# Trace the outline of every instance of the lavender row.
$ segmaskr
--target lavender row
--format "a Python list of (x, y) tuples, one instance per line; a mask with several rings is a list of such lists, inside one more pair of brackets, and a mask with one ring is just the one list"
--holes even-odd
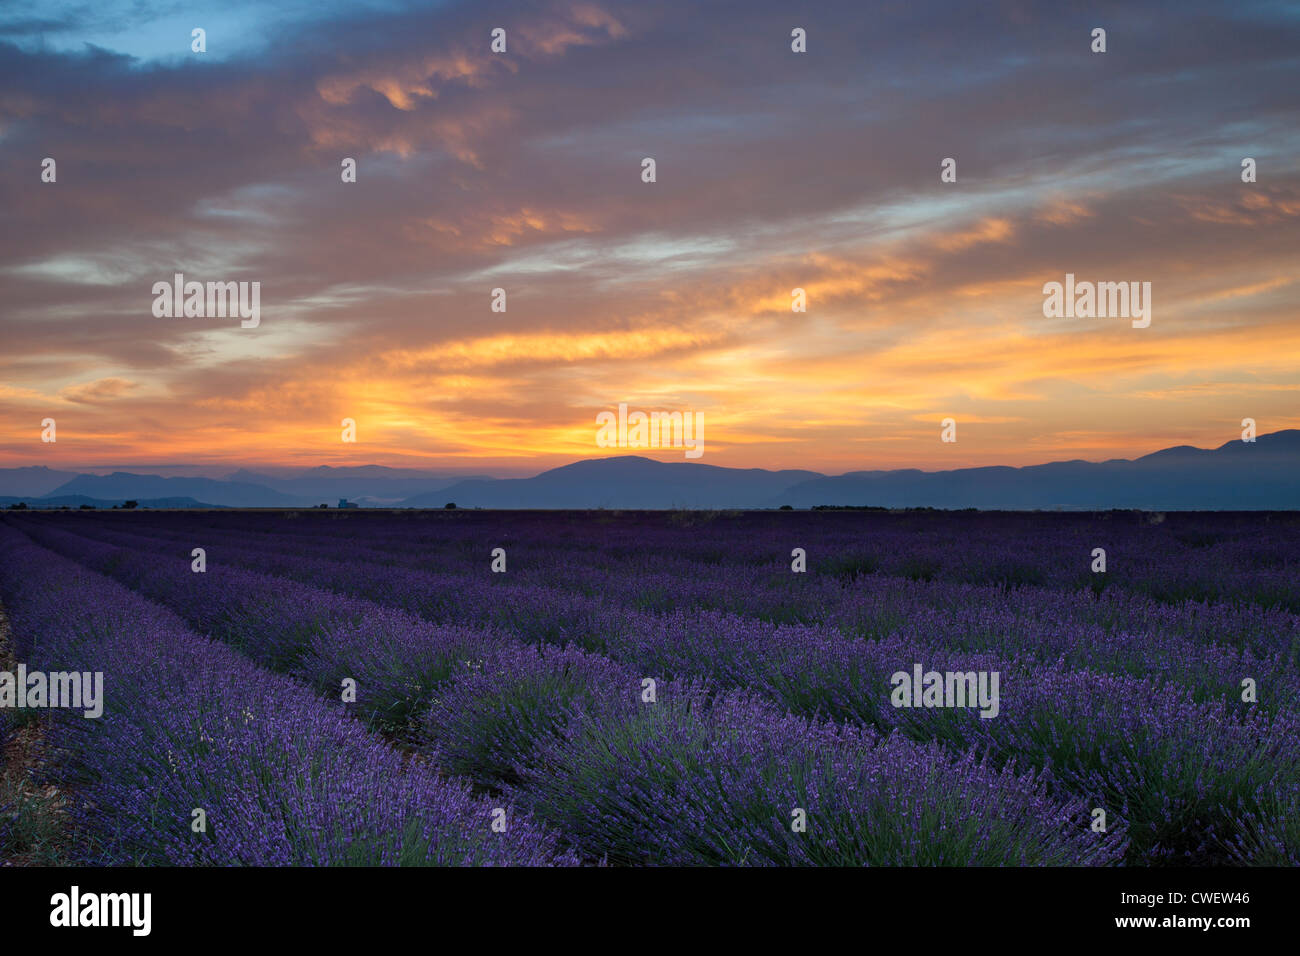
[[(1287, 613), (1225, 608), (1201, 609), (1189, 622), (1171, 608), (1134, 598), (1108, 597), (1104, 602), (1027, 590), (1002, 595), (968, 585), (919, 585), (889, 579), (867, 581), (838, 609), (838, 627), (791, 626), (773, 631), (778, 626), (709, 611), (650, 614), (611, 609), (598, 600), (496, 580), (488, 573), (450, 580), (417, 572), (230, 548), (213, 551), (213, 562), (229, 562), (399, 607), (437, 622), (461, 621), (496, 627), (526, 642), (575, 643), (663, 675), (711, 675), (730, 654), (747, 652), (753, 667), (772, 661), (782, 646), (803, 639), (833, 645), (838, 631), (878, 639), (893, 637), (923, 653), (952, 650), (1026, 658), (1078, 668), (1160, 678), (1188, 686), (1198, 699), (1240, 698), (1242, 682), (1248, 679), (1261, 689), (1257, 702), (1265, 708), (1300, 708), (1299, 643)], [(163, 549), (159, 542), (122, 534), (106, 536), (135, 548)], [(1211, 639), (1235, 625), (1239, 645)], [(736, 635), (730, 651), (711, 643), (713, 635)], [(702, 639), (705, 645), (682, 657)], [(175, 586), (186, 584), (176, 571)], [(1268, 643), (1291, 645), (1272, 650)]]
[[(97, 720), (70, 711), (52, 710), (46, 729), (53, 751), (61, 755), (57, 781), (75, 801), (74, 823), (86, 862), (103, 864), (242, 865), (541, 864), (577, 862), (557, 847), (555, 836), (515, 810), (474, 796), (465, 785), (442, 778), (375, 741), (354, 721), (316, 699), (291, 680), (268, 673), (187, 629), (178, 618), (114, 583), (29, 542), (11, 529), (0, 528), (0, 592), (9, 610), (20, 655), (33, 668), (104, 673), (105, 707)], [(509, 822), (503, 831), (491, 825), (499, 808)]]
[[(521, 512), (502, 516), (476, 513), (323, 514), (288, 512), (281, 515), (198, 514), (164, 517), (175, 526), (234, 530), (253, 539), (266, 536), (268, 519), (297, 544), (343, 542), (390, 553), (392, 562), (428, 568), (479, 555), (485, 546), (507, 545), (538, 554), (554, 550), (572, 567), (616, 564), (629, 570), (678, 572), (677, 561), (735, 571), (783, 565), (792, 547), (803, 546), (823, 573), (847, 577), (876, 572), (919, 580), (940, 580), (1007, 587), (1038, 585), (1068, 590), (1116, 587), (1169, 602), (1252, 604), (1300, 611), (1300, 520), (1293, 515), (1185, 514), (1157, 515), (1117, 512), (1090, 514), (861, 513), (861, 512), (685, 514), (623, 513), (567, 515)], [(1110, 570), (1104, 575), (1091, 574), (1091, 553), (1097, 546), (1107, 549)], [(559, 560), (538, 561), (538, 571), (559, 570)], [(130, 515), (128, 520), (159, 523), (158, 515)], [(120, 524), (124, 514), (98, 518)], [(640, 564), (647, 554), (654, 555), (654, 566)]]
[(1105, 834), (1092, 831), (1085, 802), (1052, 798), (1039, 775), (996, 767), (973, 754), (953, 755), (941, 747), (786, 715), (746, 695), (709, 696), (675, 687), (656, 703), (590, 709), (544, 740), (530, 765), (521, 767), (517, 798), (560, 828), (577, 847), (600, 848), (611, 862), (632, 864), (829, 865), (1109, 865), (1122, 861), (1128, 842), (1121, 822)]
[[(1103, 863), (1117, 860), (1125, 847), (1122, 827), (1101, 838), (1085, 828), (1086, 807), (1052, 800), (1036, 777), (992, 770), (969, 759), (952, 760), (897, 739), (881, 745), (872, 734), (828, 728), (820, 739), (766, 704), (750, 703), (742, 714), (696, 702), (697, 718), (708, 723), (711, 740), (784, 740), (782, 751), (731, 751), (732, 765), (748, 777), (746, 802), (718, 802), (708, 820), (710, 830), (731, 832), (720, 842), (700, 844), (697, 819), (681, 817), (676, 840), (648, 839), (631, 846), (613, 835), (582, 833), (568, 839), (586, 854), (633, 862), (712, 863), (805, 863), (828, 862), (913, 863)], [(276, 690), (278, 680), (214, 654), (212, 663), (178, 653), (191, 635), (175, 627), (168, 632), (119, 616), (112, 624), (133, 634), (132, 639), (80, 648), (82, 653), (148, 663), (159, 683), (133, 687), (123, 715), (162, 714), (151, 724), (113, 720), (124, 742), (70, 738), (66, 750), (134, 755), (126, 780), (147, 782), (91, 790), (92, 805), (104, 791), (134, 829), (116, 836), (112, 846), (164, 848), (168, 862), (188, 862), (195, 848), (169, 842), (156, 821), (145, 827), (138, 818), (142, 804), (199, 802), (215, 820), (255, 821), (260, 843), (242, 831), (219, 841), (220, 851), (199, 840), (199, 862), (371, 862), (351, 834), (343, 859), (291, 832), (281, 844), (266, 836), (286, 829), (286, 815), (312, 833), (332, 831), (316, 807), (299, 806), (316, 794), (303, 792), (301, 781), (264, 765), (286, 742), (266, 740), (259, 730), (281, 728), (285, 738), (327, 746), (335, 759), (356, 763), (356, 755), (346, 753), (347, 723), (328, 709), (238, 692), (250, 684)], [(451, 682), (446, 699), (435, 702), (427, 722), (447, 721), (430, 752), (498, 783), (525, 769), (508, 751), (530, 752), (518, 742), (531, 739), (540, 749), (555, 744), (560, 729), (618, 718), (627, 732), (643, 725), (630, 673), (575, 651), (541, 651), (517, 647), (488, 659)], [(59, 626), (39, 614), (57, 609), (79, 622), (83, 608), (68, 608), (58, 593), (50, 597), (49, 574), (31, 575), (47, 607), (30, 609), (22, 593), (13, 596), (25, 629), (59, 635)], [(495, 712), (487, 686), (507, 661), (529, 678), (513, 681), (513, 702), (525, 697), (530, 705)], [(114, 607), (85, 571), (63, 567), (57, 580), (100, 608)], [(815, 786), (790, 786), (789, 766), (838, 776), (842, 791), (824, 794)], [(572, 814), (527, 787), (514, 795), (541, 816), (556, 818)], [(284, 787), (282, 793), (248, 795), (248, 776), (256, 774), (264, 787)], [(803, 814), (806, 828), (781, 838), (789, 814)], [(384, 862), (410, 862), (412, 852), (404, 844), (389, 850)], [(37, 548), (4, 555), (39, 567)], [(396, 773), (396, 765), (373, 768), (380, 779)], [(902, 801), (916, 811), (893, 822)], [(862, 819), (891, 821), (864, 831)], [(659, 814), (674, 808), (665, 792)], [(532, 773), (552, 759), (544, 750)], [(767, 791), (752, 790), (755, 778), (767, 782)], [(915, 769), (925, 766), (931, 774), (913, 780)], [(266, 805), (279, 817), (268, 823)], [(399, 835), (412, 839), (414, 824)]]
[[(1119, 819), (1130, 820), (1138, 862), (1219, 858), (1253, 831), (1251, 820), (1266, 818), (1268, 800), (1291, 800), (1295, 784), (1297, 731), (1293, 717), (1268, 718), (1263, 711), (1224, 702), (1197, 702), (1177, 687), (1157, 681), (1128, 679), (1038, 666), (1036, 662), (920, 645), (899, 637), (879, 642), (848, 641), (819, 629), (784, 627), (722, 617), (703, 622), (684, 616), (641, 631), (611, 650), (616, 656), (662, 678), (707, 676), (716, 687), (748, 687), (794, 712), (901, 730), (922, 739), (947, 739), (960, 751), (971, 747), (1047, 770), (1060, 794), (1085, 794)], [(421, 738), (444, 763), (486, 785), (516, 784), (533, 751), (565, 727), (567, 703), (624, 699), (635, 674), (573, 650), (552, 653), (513, 647), (452, 676), (421, 725)], [(1003, 676), (1003, 713), (986, 722), (960, 710), (904, 711), (890, 705), (889, 677), (914, 661), (945, 670), (996, 672)], [(1052, 722), (1064, 709), (1054, 693), (1043, 688), (1065, 688), (1075, 695), (1075, 724), (1060, 726)], [(1143, 706), (1150, 701), (1168, 704), (1177, 719), (1158, 719), (1167, 712)], [(604, 680), (578, 679), (594, 669)], [(1125, 715), (1142, 714), (1136, 727)]]
[[(973, 634), (998, 635), (997, 640), (1031, 646), (1039, 643), (1040, 622), (1046, 618), (1054, 628), (1085, 629), (1092, 640), (1100, 632), (1119, 634), (1123, 641), (1154, 634), (1162, 644), (1168, 636), (1182, 636), (1193, 643), (1230, 645), (1257, 657), (1274, 657), (1300, 664), (1300, 616), (1284, 611), (1262, 609), (1248, 604), (1172, 605), (1121, 591), (1095, 598), (1090, 591), (1058, 592), (1035, 587), (1010, 589), (946, 582), (913, 582), (879, 576), (858, 577), (846, 582), (824, 576), (752, 569), (742, 578), (732, 570), (678, 566), (673, 572), (647, 570), (630, 577), (622, 571), (571, 566), (568, 556), (556, 554), (545, 566), (563, 568), (563, 586), (532, 587), (528, 564), (516, 560), (508, 581), (491, 580), (509, 599), (493, 604), (495, 617), (505, 626), (539, 626), (536, 615), (510, 615), (509, 606), (541, 594), (553, 605), (567, 603), (567, 611), (552, 630), (563, 640), (574, 640), (573, 629), (602, 621), (610, 603), (633, 610), (670, 611), (683, 607), (719, 610), (781, 623), (828, 623), (854, 636), (880, 637), (906, 622), (922, 619), (947, 641)], [(448, 607), (445, 595), (484, 580), (486, 550), (473, 564), (461, 559), (452, 572), (431, 573), (366, 563), (362, 551), (338, 561), (343, 545), (321, 542), (308, 553), (286, 550), (276, 537), (262, 534), (255, 549), (235, 539), (222, 550), (225, 559), (271, 573), (302, 579), (401, 606), (434, 620), (462, 620), (474, 611), (463, 604)], [(149, 539), (120, 532), (104, 532), (133, 547), (150, 546)], [(163, 534), (178, 545), (194, 540)]]
[(43, 526), (22, 525), (34, 540), (71, 560), (105, 574), (168, 608), (205, 636), (223, 642), (265, 668), (298, 677), (329, 699), (344, 701), (345, 681), (352, 681), (354, 694), (348, 702), (355, 715), (390, 732), (402, 732), (425, 706), (430, 689), (463, 662), (478, 659), (492, 647), (511, 642), (506, 636), (487, 630), (456, 625), (437, 626), (394, 609), (287, 580), (234, 567), (216, 566), (202, 574), (194, 573), (184, 556), (142, 552)]

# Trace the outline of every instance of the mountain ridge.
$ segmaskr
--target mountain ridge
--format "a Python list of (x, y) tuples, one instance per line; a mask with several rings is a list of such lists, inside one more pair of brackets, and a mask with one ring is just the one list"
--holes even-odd
[(860, 470), (832, 476), (811, 470), (744, 468), (625, 455), (574, 461), (527, 478), (458, 477), (433, 470), (401, 469), (375, 465), (338, 467), (321, 465), (284, 478), (240, 468), (223, 478), (173, 477), (117, 471), (104, 475), (57, 471), (40, 465), (0, 470), (0, 507), (23, 499), (32, 506), (57, 500), (118, 503), (125, 501), (194, 501), (193, 507), (310, 507), (344, 498), (369, 507), (440, 508), (452, 501), (459, 507), (546, 508), (808, 508), (818, 505), (1005, 509), (1300, 510), (1300, 428), (1260, 435), (1253, 444), (1234, 439), (1210, 450), (1180, 444), (1134, 458), (1091, 462), (1079, 458), (1024, 466), (994, 465), (934, 471), (913, 468)]

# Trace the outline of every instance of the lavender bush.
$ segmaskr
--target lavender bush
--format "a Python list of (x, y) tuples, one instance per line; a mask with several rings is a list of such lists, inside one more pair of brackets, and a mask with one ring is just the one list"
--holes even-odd
[[(1107, 835), (1090, 833), (1084, 804), (1056, 802), (1032, 773), (1019, 775), (1010, 766), (999, 771), (972, 754), (948, 755), (937, 745), (919, 745), (895, 736), (879, 740), (873, 731), (810, 722), (745, 696), (708, 697), (687, 694), (646, 708), (618, 708), (567, 724), (564, 735), (548, 745), (537, 769), (528, 776), (523, 797), (585, 852), (603, 851), (612, 862), (672, 865), (1100, 865), (1119, 861), (1125, 849), (1122, 826)], [(806, 830), (795, 831), (795, 812), (806, 813)]]

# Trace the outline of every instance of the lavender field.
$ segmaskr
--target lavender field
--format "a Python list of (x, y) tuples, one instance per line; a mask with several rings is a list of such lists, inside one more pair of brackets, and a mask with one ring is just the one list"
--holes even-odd
[[(0, 517), (0, 598), (8, 618), (13, 658), (34, 672), (103, 672), (102, 716), (64, 708), (0, 708), (0, 743), (37, 732), (44, 760), (25, 771), (64, 800), (62, 842), (67, 862), (118, 865), (971, 865), (1126, 866), (1300, 865), (1300, 514), (1022, 514), (961, 512), (483, 512), (479, 511), (54, 512)], [(0, 857), (23, 854), (30, 829), (15, 804), (0, 807)]]

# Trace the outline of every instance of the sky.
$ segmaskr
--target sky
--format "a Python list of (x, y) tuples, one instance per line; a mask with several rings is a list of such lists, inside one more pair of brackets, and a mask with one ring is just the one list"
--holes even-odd
[[(0, 466), (201, 468), (370, 464), (521, 475), (581, 459), (631, 453), (680, 462), (684, 451), (599, 447), (596, 415), (619, 408), (703, 415), (703, 464), (837, 472), (1130, 458), (1176, 444), (1219, 447), (1254, 419), (1261, 434), (1300, 426), (1300, 4), (1269, 2), (708, 2), (265, 2), (177, 3), (53, 0), (0, 6)], [(1044, 285), (1076, 281), (1150, 283), (1150, 325), (1139, 329), (1125, 316), (1046, 316)], [(157, 316), (155, 282), (259, 282), (257, 327), (226, 316)], [(1092, 52), (1094, 28), (1105, 29), (1106, 52)], [(493, 29), (505, 30), (506, 52), (491, 50)], [(1242, 182), (1243, 158), (1255, 160), (1255, 182)], [(356, 160), (356, 182), (343, 182), (344, 159)], [(56, 441), (42, 441), (44, 419), (56, 420)], [(192, 29), (205, 30), (206, 51), (193, 51)], [(804, 30), (807, 52), (792, 51), (794, 29)]]

